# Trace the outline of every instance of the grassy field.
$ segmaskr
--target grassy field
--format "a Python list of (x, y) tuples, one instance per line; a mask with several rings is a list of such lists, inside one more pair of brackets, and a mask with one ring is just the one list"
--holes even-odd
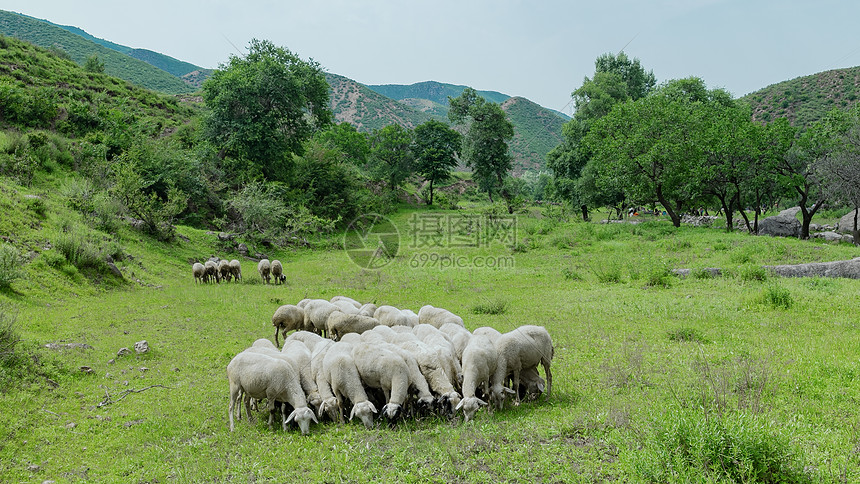
[[(391, 217), (400, 232), (400, 253), (379, 270), (363, 270), (340, 248), (287, 250), (268, 254), (283, 261), (288, 282), (280, 286), (260, 284), (253, 261), (243, 260), (243, 284), (195, 285), (189, 261), (238, 255), (216, 247), (215, 236), (180, 226), (184, 239), (173, 245), (159, 244), (122, 229), (120, 240), (128, 257), (118, 264), (128, 283), (96, 282), (84, 273), (53, 271), (44, 279), (35, 268), (1, 295), (2, 317), (20, 336), (16, 357), (3, 367), (5, 385), (0, 395), (0, 482), (236, 482), (857, 482), (860, 478), (860, 320), (857, 313), (860, 281), (840, 279), (775, 279), (758, 268), (764, 264), (838, 260), (860, 256), (856, 246), (757, 237), (705, 228), (673, 228), (666, 221), (606, 225), (559, 220), (537, 209), (517, 216), (515, 242), (509, 229), (476, 247), (466, 247), (476, 232), (464, 227), (465, 213), (404, 210)], [(490, 414), (481, 411), (473, 422), (435, 418), (365, 429), (360, 423), (311, 425), (311, 435), (268, 430), (264, 421), (240, 422), (233, 434), (227, 429), (227, 362), (256, 339), (273, 335), (270, 319), (276, 307), (308, 297), (329, 298), (337, 294), (415, 310), (427, 303), (460, 313), (469, 329), (490, 325), (504, 332), (523, 324), (544, 325), (554, 337), (553, 396)], [(456, 230), (435, 232), (440, 244), (420, 247), (428, 215), (455, 223)], [(150, 344), (149, 354), (117, 356), (118, 350), (145, 339)], [(83, 343), (93, 348), (47, 349), (47, 343)], [(686, 280), (668, 274), (671, 268), (694, 269)], [(721, 267), (723, 277), (706, 277), (705, 267)], [(467, 213), (486, 223), (479, 208)], [(50, 215), (39, 224), (55, 225)]]

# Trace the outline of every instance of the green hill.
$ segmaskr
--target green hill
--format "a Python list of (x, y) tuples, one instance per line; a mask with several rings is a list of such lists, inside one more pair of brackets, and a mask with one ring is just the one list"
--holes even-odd
[(195, 71), (201, 71), (211, 73), (213, 69), (205, 69), (187, 62), (181, 61), (169, 56), (160, 53), (145, 49), (133, 49), (127, 54), (132, 57), (145, 62), (153, 66), (170, 73), (177, 77), (182, 77)]
[(515, 129), (515, 135), (509, 147), (515, 159), (515, 165), (514, 172), (518, 174), (528, 170), (543, 170), (545, 166), (546, 154), (563, 141), (562, 126), (565, 120), (552, 111), (522, 97), (512, 97), (500, 105), (505, 110)]
[[(448, 103), (448, 97), (458, 97), (467, 86), (448, 84), (435, 81), (426, 81), (409, 85), (398, 85), (394, 84), (380, 85), (372, 85), (366, 86), (374, 91), (392, 99), (398, 100), (409, 99), (426, 99), (447, 107)], [(477, 91), (479, 95), (483, 97), (488, 101), (500, 104), (510, 98), (510, 96), (494, 91)]]
[(47, 49), (62, 53), (78, 64), (83, 65), (90, 56), (95, 55), (104, 63), (106, 74), (124, 79), (146, 88), (171, 94), (190, 93), (197, 89), (176, 76), (133, 57), (85, 38), (68, 30), (43, 21), (14, 13), (0, 10), (0, 34), (18, 38)]
[(368, 132), (392, 124), (397, 124), (410, 129), (429, 120), (430, 116), (378, 93), (366, 86), (348, 78), (327, 72), (326, 78), (330, 86), (330, 97), (331, 108), (337, 122), (347, 122), (353, 125), (360, 131)]
[(778, 117), (787, 117), (794, 126), (805, 127), (821, 118), (829, 111), (835, 108), (847, 109), (856, 103), (860, 92), (860, 66), (826, 71), (785, 81), (771, 85), (742, 97), (746, 101), (752, 106), (754, 119), (766, 122)]

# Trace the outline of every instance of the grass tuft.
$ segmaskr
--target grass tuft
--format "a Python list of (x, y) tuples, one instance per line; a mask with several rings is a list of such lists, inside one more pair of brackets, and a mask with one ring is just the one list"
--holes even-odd
[(473, 314), (480, 314), (495, 315), (504, 314), (507, 310), (508, 303), (501, 299), (496, 299), (492, 300), (479, 303), (473, 306), (471, 310)]

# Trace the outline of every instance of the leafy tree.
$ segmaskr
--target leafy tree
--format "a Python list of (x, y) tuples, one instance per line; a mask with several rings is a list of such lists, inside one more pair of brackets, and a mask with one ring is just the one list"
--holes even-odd
[(428, 205), (433, 205), (433, 196), (434, 184), (448, 179), (452, 170), (457, 164), (457, 152), (461, 149), (462, 136), (443, 122), (435, 120), (430, 120), (414, 128), (414, 147), (416, 172), (426, 179), (429, 183), (429, 192)]
[(473, 171), (473, 176), (479, 188), (488, 194), (492, 202), (492, 193), (498, 191), (507, 204), (508, 212), (513, 214), (512, 196), (505, 187), (505, 179), (512, 166), (512, 158), (508, 151), (508, 143), (514, 136), (513, 124), (507, 119), (507, 115), (498, 104), (489, 102), (477, 95), (474, 89), (466, 88), (458, 98), (449, 98), (450, 109), (448, 115), (453, 124), (465, 125), (466, 132), (463, 142), (463, 157), (466, 163)]
[[(606, 53), (595, 60), (595, 73), (592, 78), (585, 77), (582, 86), (572, 93), (575, 106), (575, 114), (563, 127), (564, 141), (547, 154), (547, 165), (553, 173), (556, 179), (554, 190), (557, 196), (580, 206), (584, 220), (588, 220), (588, 202), (608, 202), (620, 193), (616, 190), (606, 194), (599, 194), (600, 186), (591, 182), (579, 183), (573, 182), (581, 176), (584, 168), (592, 156), (590, 149), (582, 142), (594, 122), (609, 113), (615, 104), (642, 98), (653, 90), (656, 82), (653, 72), (646, 72), (638, 59), (630, 59), (622, 51), (617, 55)], [(588, 192), (579, 191), (588, 188)]]
[(305, 140), (309, 139), (316, 128), (328, 125), (332, 118), (328, 105), (328, 85), (320, 66), (312, 61), (304, 61), (284, 47), (277, 47), (270, 42), (252, 39), (248, 54), (242, 57), (232, 55), (227, 65), (223, 65), (203, 84), (203, 97), (209, 110), (205, 123), (205, 135), (220, 151), (220, 158), (234, 157), (240, 160), (234, 167), (248, 172), (249, 178), (261, 176), (269, 180), (287, 181), (294, 154), (302, 154)]
[(113, 166), (113, 185), (110, 189), (111, 195), (120, 202), (126, 211), (133, 217), (141, 221), (143, 230), (148, 233), (163, 241), (171, 240), (175, 236), (174, 220), (187, 206), (187, 196), (180, 190), (171, 184), (168, 186), (167, 195), (163, 198), (153, 191), (151, 182), (144, 179), (139, 170), (134, 159), (123, 155)]
[(705, 154), (702, 137), (703, 127), (708, 121), (707, 105), (731, 102), (724, 91), (708, 91), (700, 78), (690, 78), (669, 82), (651, 95), (616, 105), (611, 112), (594, 123), (585, 138), (585, 143), (593, 152), (596, 159), (598, 176), (604, 180), (597, 185), (624, 186), (636, 200), (655, 200), (663, 206), (675, 226), (680, 226), (680, 216), (685, 206), (693, 202), (701, 195), (695, 176)]
[(370, 148), (366, 134), (361, 133), (352, 125), (346, 122), (342, 122), (331, 126), (326, 129), (317, 132), (314, 137), (323, 144), (331, 148), (339, 149), (345, 156), (345, 161), (361, 167), (367, 164)]
[(96, 54), (92, 54), (92, 55), (88, 57), (84, 65), (84, 69), (88, 72), (95, 73), (104, 73), (105, 69), (105, 64), (100, 60)]
[(854, 212), (852, 231), (855, 245), (860, 245), (860, 225), (858, 225), (858, 212), (860, 212), (860, 107), (855, 106), (849, 113), (838, 110), (831, 111), (825, 119), (830, 123), (835, 144), (834, 148), (831, 152), (815, 161), (815, 169), (817, 178), (823, 181), (825, 193), (834, 200), (845, 204), (852, 208)]
[(386, 180), (389, 190), (394, 190), (412, 173), (414, 157), (412, 151), (412, 133), (401, 125), (391, 124), (379, 130), (374, 130), (370, 137), (370, 154), (371, 172), (375, 179)]

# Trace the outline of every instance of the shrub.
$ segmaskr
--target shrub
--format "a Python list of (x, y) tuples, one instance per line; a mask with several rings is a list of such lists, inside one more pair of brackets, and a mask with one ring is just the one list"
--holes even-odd
[(504, 300), (498, 299), (479, 303), (473, 306), (471, 311), (475, 314), (484, 314), (493, 315), (504, 314), (507, 308), (507, 304)]
[(748, 264), (749, 265), (742, 266), (739, 270), (739, 274), (742, 281), (747, 282), (757, 281), (760, 282), (766, 281), (768, 277), (768, 272), (764, 267)]
[(563, 268), (562, 273), (563, 277), (567, 280), (579, 281), (584, 280), (582, 276), (579, 272), (572, 268)]
[(671, 270), (667, 265), (658, 265), (653, 267), (646, 273), (645, 280), (645, 285), (649, 287), (662, 287), (667, 288), (671, 286), (673, 277)]
[(600, 283), (617, 283), (621, 282), (622, 276), (621, 266), (616, 262), (611, 261), (607, 261), (601, 265), (592, 265), (589, 267), (592, 272)]
[(64, 256), (68, 262), (79, 269), (92, 268), (100, 271), (106, 269), (106, 265), (103, 254), (97, 245), (92, 242), (89, 238), (77, 231), (61, 233), (54, 242), (54, 246), (57, 251)]
[(656, 421), (643, 449), (639, 450), (634, 458), (634, 468), (643, 480), (655, 482), (712, 481), (782, 483), (811, 482), (810, 478), (803, 472), (802, 458), (792, 445), (789, 438), (765, 420), (744, 414), (736, 413), (719, 416), (695, 410), (683, 410), (673, 409)]
[(0, 247), (0, 288), (9, 288), (13, 282), (23, 277), (23, 268), (22, 270), (23, 259), (18, 249), (10, 244), (3, 243)]
[(777, 284), (769, 284), (764, 289), (761, 297), (764, 303), (776, 309), (789, 309), (793, 306), (794, 300), (789, 290)]

